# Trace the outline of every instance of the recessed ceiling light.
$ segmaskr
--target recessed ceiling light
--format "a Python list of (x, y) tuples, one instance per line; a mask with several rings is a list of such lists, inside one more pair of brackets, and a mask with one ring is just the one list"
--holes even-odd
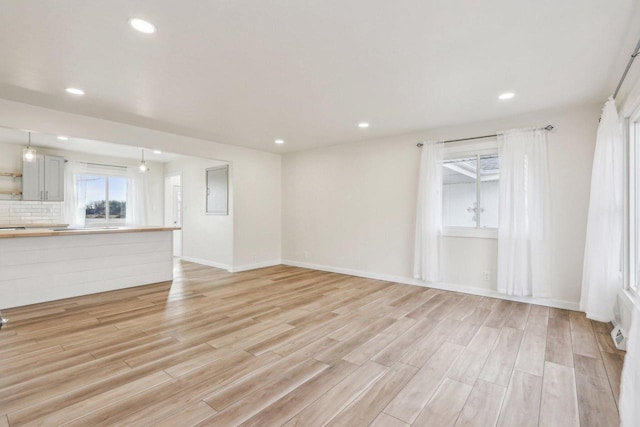
[(136, 30), (143, 33), (147, 34), (151, 34), (156, 32), (155, 26), (151, 23), (145, 20), (137, 18), (129, 19), (129, 24)]
[(85, 94), (86, 93), (82, 90), (77, 88), (68, 87), (70, 88), (66, 88), (66, 92), (74, 95), (78, 95), (81, 96)]
[(513, 98), (515, 95), (515, 94), (511, 92), (507, 92), (507, 93), (500, 94), (498, 98), (501, 100), (505, 100)]
[(361, 128), (367, 128), (371, 125), (367, 122), (360, 122), (359, 124), (358, 122), (358, 127)]
[(65, 136), (59, 135), (61, 136), (57, 136), (57, 139), (62, 140), (66, 140), (70, 139), (66, 136)]
[(158, 155), (162, 154), (162, 151), (158, 150), (153, 150), (154, 155), (155, 154), (159, 154)]
[(276, 139), (274, 142), (277, 144), (284, 144), (284, 140), (280, 139)]

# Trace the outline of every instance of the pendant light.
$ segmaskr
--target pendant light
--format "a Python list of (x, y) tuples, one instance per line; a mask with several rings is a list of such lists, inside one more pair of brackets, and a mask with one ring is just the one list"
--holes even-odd
[(28, 162), (35, 162), (37, 159), (37, 152), (35, 148), (31, 147), (31, 132), (29, 132), (28, 135), (28, 145), (27, 147), (23, 149), (23, 161)]
[(146, 164), (144, 157), (144, 149), (142, 149), (142, 155), (141, 160), (139, 166), (139, 170), (141, 173), (145, 173), (150, 171), (150, 169)]

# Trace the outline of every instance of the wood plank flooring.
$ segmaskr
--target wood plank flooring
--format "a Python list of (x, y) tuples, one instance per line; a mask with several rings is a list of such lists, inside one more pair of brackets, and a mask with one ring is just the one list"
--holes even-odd
[(624, 356), (611, 345), (608, 325), (590, 321), (582, 313), (292, 267), (280, 266), (233, 274), (217, 269), (179, 261), (175, 263), (175, 281), (19, 308), (3, 311), (11, 323), (0, 332), (0, 426), (93, 426), (116, 425), (165, 426), (419, 426), (618, 426), (617, 404), (620, 372)]

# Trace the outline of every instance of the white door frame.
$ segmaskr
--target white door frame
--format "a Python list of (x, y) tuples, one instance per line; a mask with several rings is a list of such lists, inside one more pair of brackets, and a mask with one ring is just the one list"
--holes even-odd
[[(183, 191), (183, 179), (182, 172), (171, 172), (165, 174), (164, 189), (165, 197), (173, 197), (173, 186), (170, 186), (170, 182), (171, 178), (176, 177), (180, 177), (180, 183), (181, 191)], [(181, 258), (184, 250), (183, 244), (184, 242), (183, 233), (181, 229), (178, 234), (180, 241), (180, 254), (176, 257)], [(184, 208), (181, 202), (180, 208), (181, 228), (184, 224)], [(169, 219), (165, 217), (165, 225), (173, 226), (175, 224), (169, 224)], [(173, 199), (171, 199), (170, 204), (173, 210)], [(173, 237), (175, 240), (176, 236), (176, 232), (174, 232)], [(165, 204), (165, 210), (166, 208), (166, 202)]]

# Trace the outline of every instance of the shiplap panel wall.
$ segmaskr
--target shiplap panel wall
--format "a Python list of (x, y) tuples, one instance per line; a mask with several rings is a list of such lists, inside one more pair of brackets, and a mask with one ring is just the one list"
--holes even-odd
[(142, 232), (0, 239), (0, 309), (26, 305), (48, 301), (171, 280), (173, 276), (172, 249), (172, 231), (158, 231), (156, 232)]
[(18, 201), (0, 200), (0, 224), (26, 224), (49, 223), (63, 223), (63, 202)]

